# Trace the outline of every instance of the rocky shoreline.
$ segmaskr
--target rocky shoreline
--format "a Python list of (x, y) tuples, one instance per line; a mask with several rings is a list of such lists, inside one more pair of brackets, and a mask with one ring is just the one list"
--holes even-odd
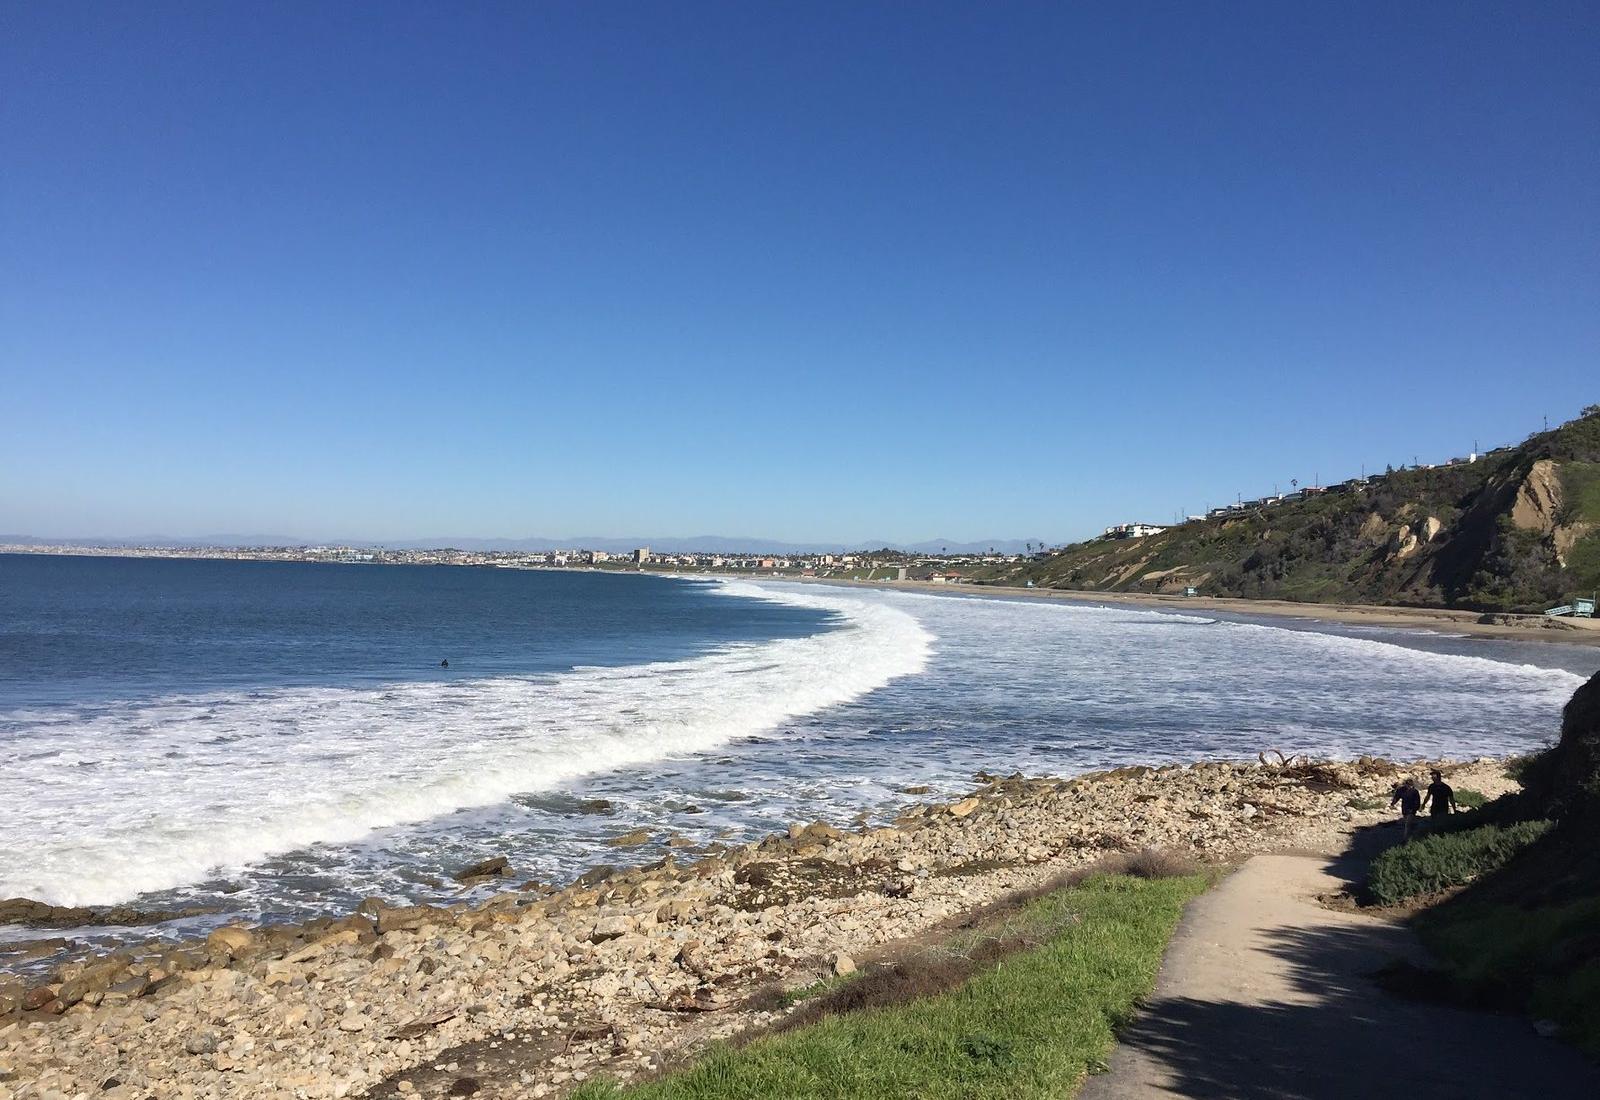
[[(1127, 769), (1068, 779), (978, 776), (984, 785), (957, 802), (911, 805), (891, 826), (847, 831), (822, 822), (792, 826), (786, 834), (680, 864), (674, 851), (647, 868), (594, 868), (565, 889), (510, 889), (479, 905), (390, 907), (372, 899), (349, 917), (259, 929), (232, 924), (193, 944), (162, 944), (73, 960), (41, 983), (0, 978), (0, 1100), (157, 1097), (558, 1096), (597, 1071), (623, 1079), (650, 1073), (708, 1041), (770, 1022), (785, 1010), (776, 994), (844, 972), (961, 914), (1116, 852), (1159, 847), (1223, 864), (1261, 850), (1333, 846), (1341, 833), (1388, 816), (1382, 805), (1400, 774), (1422, 774), (1426, 764), (1312, 762), (1280, 759)], [(1495, 795), (1511, 786), (1500, 761), (1445, 765), (1453, 783)]]

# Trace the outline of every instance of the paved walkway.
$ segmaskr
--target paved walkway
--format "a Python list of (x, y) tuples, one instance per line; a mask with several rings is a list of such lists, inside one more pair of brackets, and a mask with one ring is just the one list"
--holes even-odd
[(1123, 1035), (1106, 1075), (1090, 1078), (1079, 1100), (1167, 1097), (1296, 1100), (1351, 1100), (1366, 1097), (1425, 1097), (1429, 1100), (1600, 1098), (1600, 1070), (1561, 1042), (1537, 1037), (1526, 1020), (1400, 999), (1381, 992), (1367, 975), (1397, 956), (1418, 959), (1422, 951), (1410, 930), (1399, 924), (1321, 907), (1314, 898), (1340, 890), (1351, 868), (1328, 856), (1262, 854), (1191, 906), (1167, 954), (1152, 1002)]

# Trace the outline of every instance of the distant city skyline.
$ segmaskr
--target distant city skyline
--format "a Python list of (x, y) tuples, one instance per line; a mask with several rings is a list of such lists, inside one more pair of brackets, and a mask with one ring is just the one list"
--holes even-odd
[(10, 546), (110, 548), (213, 549), (314, 546), (410, 550), (456, 549), (477, 552), (527, 552), (569, 550), (598, 550), (622, 556), (641, 548), (669, 554), (687, 553), (818, 554), (889, 549), (912, 553), (987, 554), (1016, 554), (1050, 545), (1047, 540), (1001, 539), (973, 542), (937, 539), (905, 544), (894, 540), (865, 540), (857, 543), (784, 541), (751, 536), (565, 536), (492, 537), (454, 536), (398, 540), (345, 537), (320, 538), (286, 535), (228, 533), (180, 536), (151, 533), (141, 536), (43, 536), (0, 532), (0, 550)]
[(1127, 521), (1161, 523), (1236, 499), (1513, 441), (1600, 399), (1600, 187), (1598, 9), (1592, 5), (1289, 8), (1259, 2), (1212, 10), (1174, 3), (1093, 12), (1046, 4), (586, 8), (414, 5), (378, 12), (289, 3), (252, 11), (156, 3), (130, 8), (15, 5), (0, 12), (0, 241), (0, 531), (51, 538), (189, 537), (254, 530), (303, 539), (690, 538), (709, 532), (806, 547), (1075, 540)]

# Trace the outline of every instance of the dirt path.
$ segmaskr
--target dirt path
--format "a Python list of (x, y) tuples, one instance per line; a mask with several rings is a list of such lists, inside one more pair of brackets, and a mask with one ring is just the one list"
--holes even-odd
[(1394, 957), (1419, 958), (1423, 953), (1412, 931), (1401, 925), (1358, 913), (1326, 909), (1314, 899), (1341, 890), (1353, 869), (1352, 863), (1322, 854), (1261, 854), (1191, 907), (1170, 947), (1152, 1001), (1121, 1039), (1107, 1074), (1089, 1080), (1080, 1100), (1115, 1100), (1165, 1096), (1292, 1100), (1421, 1095), (1433, 1100), (1537, 1096), (1544, 1100), (1600, 1097), (1600, 1070), (1560, 1042), (1538, 1038), (1525, 1020), (1403, 1000), (1379, 991), (1367, 975)]

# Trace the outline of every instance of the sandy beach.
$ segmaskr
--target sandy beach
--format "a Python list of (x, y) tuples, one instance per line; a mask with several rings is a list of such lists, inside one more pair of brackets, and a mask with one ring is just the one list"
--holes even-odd
[(808, 583), (926, 592), (935, 594), (1056, 600), (1095, 605), (1141, 607), (1185, 613), (1205, 611), (1440, 631), (1501, 640), (1540, 641), (1600, 647), (1600, 620), (1523, 614), (1487, 613), (1463, 610), (1348, 604), (1322, 604), (1237, 598), (1049, 589), (996, 585), (935, 583), (924, 581), (857, 581), (831, 578), (783, 577)]

